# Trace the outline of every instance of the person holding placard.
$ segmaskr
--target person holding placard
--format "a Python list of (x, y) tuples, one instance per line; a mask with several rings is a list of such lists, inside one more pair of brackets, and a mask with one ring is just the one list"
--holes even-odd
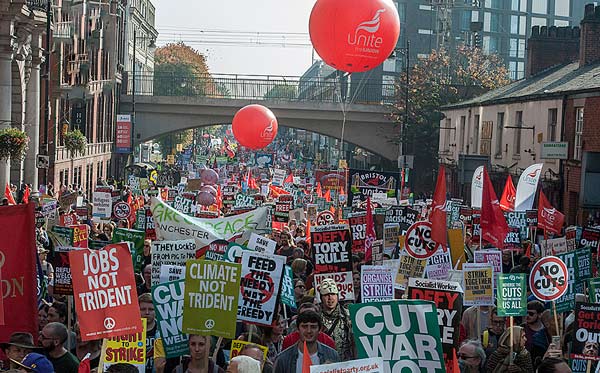
[(527, 338), (526, 349), (530, 352), (532, 361), (535, 367), (537, 358), (541, 359), (546, 351), (551, 341), (551, 339), (541, 320), (542, 313), (544, 312), (544, 305), (538, 300), (528, 302), (527, 307), (527, 315), (525, 319), (526, 322), (522, 325), (525, 331)]
[(488, 358), (486, 365), (486, 370), (493, 373), (508, 372), (534, 373), (531, 356), (525, 346), (527, 339), (525, 331), (522, 327), (515, 326), (505, 331), (500, 338), (498, 349)]

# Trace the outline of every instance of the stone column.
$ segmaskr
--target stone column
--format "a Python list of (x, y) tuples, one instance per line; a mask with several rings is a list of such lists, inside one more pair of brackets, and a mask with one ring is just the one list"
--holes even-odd
[(39, 150), (40, 124), (40, 63), (42, 63), (40, 45), (41, 47), (41, 35), (34, 33), (32, 36), (32, 41), (31, 45), (32, 49), (31, 72), (26, 89), (26, 110), (25, 131), (30, 139), (28, 151), (24, 160), (24, 182), (32, 185), (33, 190), (38, 190), (38, 180), (37, 157)]
[[(0, 25), (0, 129), (2, 129), (10, 127), (11, 119), (12, 89), (11, 66), (13, 53), (10, 38), (10, 31), (6, 30), (6, 25)], [(10, 165), (8, 160), (0, 160), (0, 199), (4, 195), (3, 191), (7, 182), (10, 183)], [(9, 31), (7, 34), (1, 35), (5, 31)], [(0, 23), (6, 22), (3, 19)]]

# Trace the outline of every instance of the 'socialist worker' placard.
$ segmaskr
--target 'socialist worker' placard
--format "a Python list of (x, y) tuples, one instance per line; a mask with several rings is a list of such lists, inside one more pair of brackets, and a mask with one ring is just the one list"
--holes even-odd
[(186, 275), (183, 314), (183, 333), (209, 335), (231, 339), (235, 338), (235, 330), (241, 268), (240, 264), (203, 260), (189, 260), (186, 265)]

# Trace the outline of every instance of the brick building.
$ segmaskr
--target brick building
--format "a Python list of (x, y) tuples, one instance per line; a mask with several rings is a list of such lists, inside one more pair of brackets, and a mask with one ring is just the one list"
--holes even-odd
[[(498, 195), (507, 176), (511, 175), (516, 183), (520, 174), (530, 164), (544, 162), (541, 186), (553, 204), (565, 213), (569, 224), (583, 224), (592, 218), (600, 220), (600, 189), (596, 186), (600, 181), (600, 7), (588, 4), (579, 27), (533, 27), (527, 46), (528, 60), (526, 70), (526, 78), (467, 101), (446, 107), (441, 125), (439, 148), (440, 162), (449, 166), (450, 189), (468, 199), (470, 180), (468, 172), (477, 162), (489, 164)], [(563, 148), (563, 154), (549, 155), (548, 148)]]

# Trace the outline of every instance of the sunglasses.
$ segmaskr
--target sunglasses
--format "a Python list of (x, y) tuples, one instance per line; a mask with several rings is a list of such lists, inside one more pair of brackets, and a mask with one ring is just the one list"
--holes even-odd
[(537, 315), (537, 312), (533, 311), (534, 312), (529, 312), (528, 310), (527, 315), (529, 316), (533, 316)]

